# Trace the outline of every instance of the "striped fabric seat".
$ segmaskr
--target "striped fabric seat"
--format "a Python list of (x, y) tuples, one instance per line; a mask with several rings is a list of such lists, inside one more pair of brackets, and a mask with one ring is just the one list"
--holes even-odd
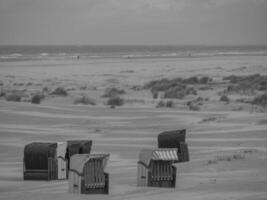
[(103, 188), (105, 185), (105, 178), (103, 166), (102, 161), (101, 159), (91, 159), (84, 167), (84, 171), (85, 187), (88, 188)]
[(173, 179), (173, 175), (172, 177), (173, 171), (171, 165), (170, 165), (167, 163), (158, 162), (154, 162), (152, 168), (152, 180), (156, 181), (167, 180), (171, 180)]
[(162, 181), (167, 180), (165, 181), (173, 180), (173, 171), (172, 167), (168, 161), (170, 161), (170, 162), (178, 160), (177, 151), (173, 149), (157, 149), (152, 152), (151, 161), (152, 159), (152, 180), (157, 181)]

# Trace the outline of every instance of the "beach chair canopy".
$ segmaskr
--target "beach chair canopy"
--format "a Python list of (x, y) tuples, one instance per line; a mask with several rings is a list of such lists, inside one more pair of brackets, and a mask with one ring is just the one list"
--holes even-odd
[(43, 170), (48, 169), (48, 158), (54, 158), (56, 157), (56, 153), (57, 143), (31, 143), (27, 145), (26, 145), (24, 149), (24, 161), (26, 169), (38, 169)]
[(165, 149), (146, 150), (142, 150), (139, 155), (139, 161), (143, 163), (147, 166), (149, 166), (151, 161), (153, 160), (156, 161), (178, 161), (177, 150), (178, 149), (174, 148), (169, 149), (165, 148)]
[(75, 172), (81, 176), (83, 175), (83, 173), (84, 165), (90, 160), (97, 160), (101, 161), (104, 170), (106, 168), (107, 162), (109, 158), (109, 154), (76, 154), (72, 156), (70, 162), (70, 171), (74, 171)]
[(163, 132), (158, 135), (158, 148), (177, 148), (181, 142), (184, 142), (185, 144), (186, 130), (184, 129), (180, 130), (169, 131)]
[(91, 151), (92, 144), (92, 140), (72, 140), (67, 142), (68, 143), (67, 146), (67, 150), (69, 155), (68, 156), (70, 157), (75, 154), (81, 154), (90, 153)]

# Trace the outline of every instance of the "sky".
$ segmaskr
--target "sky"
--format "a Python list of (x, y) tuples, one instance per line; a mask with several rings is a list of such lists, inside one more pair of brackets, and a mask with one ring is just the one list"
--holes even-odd
[(37, 45), (41, 44), (50, 45), (62, 45), (66, 44), (89, 45), (110, 45), (114, 44), (123, 45), (127, 45), (131, 44), (142, 45), (267, 45), (267, 0), (0, 0), (0, 45)]

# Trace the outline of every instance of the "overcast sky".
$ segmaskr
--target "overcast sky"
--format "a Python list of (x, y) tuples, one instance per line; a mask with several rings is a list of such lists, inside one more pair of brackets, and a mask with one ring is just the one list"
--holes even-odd
[(150, 44), (185, 44), (192, 45), (196, 44), (215, 45), (219, 44), (228, 45), (243, 45), (248, 44), (252, 45), (267, 44), (267, 0), (0, 0), (0, 44)]

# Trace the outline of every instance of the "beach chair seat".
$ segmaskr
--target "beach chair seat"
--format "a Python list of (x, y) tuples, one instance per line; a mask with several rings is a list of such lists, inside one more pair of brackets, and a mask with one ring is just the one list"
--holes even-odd
[(145, 149), (141, 151), (139, 155), (138, 168), (138, 172), (137, 185), (140, 186), (163, 187), (175, 187), (176, 179), (176, 169), (173, 165), (174, 161), (178, 161), (177, 150), (176, 148), (169, 149), (167, 148), (163, 148), (161, 149)]
[[(109, 156), (109, 154), (76, 154), (71, 157), (70, 168), (69, 191), (73, 193), (92, 194), (108, 194), (109, 190), (109, 174), (104, 172)], [(75, 183), (77, 186), (77, 190), (74, 186)]]
[(105, 186), (105, 176), (104, 171), (103, 164), (101, 159), (92, 159), (84, 166), (85, 186), (87, 188), (104, 188)]

